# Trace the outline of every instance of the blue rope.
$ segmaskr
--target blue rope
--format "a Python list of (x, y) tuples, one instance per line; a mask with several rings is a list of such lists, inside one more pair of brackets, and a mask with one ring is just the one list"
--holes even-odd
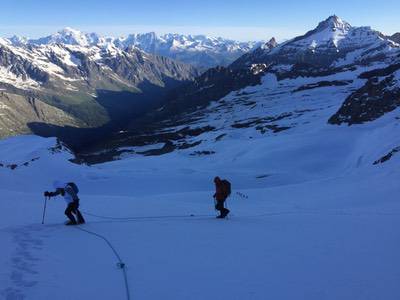
[(179, 218), (198, 217), (209, 217), (214, 215), (205, 214), (201, 215), (190, 214), (186, 215), (172, 215), (152, 216), (143, 216), (123, 217), (115, 217), (99, 215), (91, 213), (82, 210), (80, 211), (86, 215), (104, 219), (117, 220), (132, 220), (151, 219), (160, 219)]
[(122, 260), (119, 254), (108, 239), (101, 235), (97, 233), (84, 229), (80, 227), (73, 227), (79, 230), (83, 231), (87, 233), (95, 236), (105, 241), (107, 244), (111, 249), (116, 257), (118, 261), (117, 267), (118, 266), (123, 271), (124, 281), (126, 290), (126, 294), (127, 300), (130, 300), (130, 292), (129, 287), (127, 274), (126, 270), (126, 266), (124, 262)]

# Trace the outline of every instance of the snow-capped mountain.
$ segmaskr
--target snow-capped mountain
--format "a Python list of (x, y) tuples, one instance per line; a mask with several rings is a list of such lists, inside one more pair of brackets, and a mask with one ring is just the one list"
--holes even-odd
[(14, 36), (10, 37), (12, 38), (7, 39), (12, 45), (17, 46), (21, 46), (25, 45), (30, 41), (27, 38), (14, 35)]
[(300, 36), (281, 44), (273, 49), (269, 47), (262, 52), (248, 54), (243, 56), (231, 66), (239, 68), (256, 63), (269, 63), (278, 61), (282, 64), (308, 64), (312, 66), (325, 67), (333, 67), (333, 63), (337, 66), (342, 66), (357, 63), (368, 63), (364, 60), (378, 60), (383, 52), (389, 59), (391, 50), (400, 46), (379, 32), (371, 29), (370, 27), (353, 27), (348, 23), (336, 16), (332, 16), (319, 24), (316, 28), (308, 32), (304, 35)]
[[(316, 129), (327, 130), (341, 124), (353, 125), (374, 122), (386, 117), (392, 125), (398, 123), (396, 112), (399, 106), (400, 85), (398, 73), (400, 69), (400, 48), (398, 44), (368, 27), (353, 27), (336, 16), (332, 16), (304, 35), (278, 45), (274, 39), (250, 53), (243, 56), (227, 68), (220, 67), (209, 70), (189, 84), (170, 93), (164, 105), (150, 115), (147, 124), (142, 122), (141, 127), (134, 123), (128, 131), (114, 138), (108, 145), (113, 155), (88, 156), (93, 162), (111, 159), (119, 154), (140, 153), (147, 155), (155, 155), (176, 151), (196, 155), (210, 155), (217, 153), (222, 141), (235, 140), (239, 135), (243, 140), (265, 138)], [(99, 148), (94, 146), (89, 152)], [(143, 151), (139, 147), (145, 147)]]
[(84, 47), (98, 45), (102, 38), (98, 35), (94, 33), (84, 33), (69, 27), (67, 27), (62, 30), (56, 33), (49, 36), (37, 39), (30, 39), (25, 42), (28, 43), (40, 45), (57, 44), (62, 44), (84, 46)]
[[(66, 113), (73, 124), (83, 124), (88, 127), (100, 126), (114, 119), (120, 122), (127, 117), (138, 114), (158, 101), (164, 92), (182, 82), (193, 79), (197, 75), (197, 71), (192, 67), (164, 57), (152, 55), (133, 47), (128, 47), (123, 50), (110, 43), (98, 44), (90, 46), (91, 41), (74, 31), (68, 30), (61, 36), (53, 37), (54, 41), (47, 44), (24, 43), (24, 40), (16, 39), (0, 39), (0, 88), (3, 102), (13, 99), (25, 107), (31, 107), (34, 113), (34, 106), (30, 106), (29, 102), (31, 98), (62, 110)], [(6, 103), (2, 112), (3, 116), (20, 123), (12, 116), (17, 113)], [(9, 130), (2, 128), (0, 136), (6, 135)], [(55, 125), (66, 125), (72, 124), (60, 122)], [(26, 127), (22, 132), (30, 132), (30, 128)], [(15, 129), (9, 124), (11, 131)], [(26, 119), (31, 119), (27, 114)], [(17, 129), (15, 133), (21, 132)]]
[(68, 27), (56, 33), (39, 39), (28, 39), (15, 36), (9, 39), (14, 45), (29, 44), (43, 45), (56, 44), (77, 45), (85, 47), (103, 45), (111, 45), (123, 50), (129, 47), (134, 46), (148, 53), (168, 57), (194, 66), (202, 70), (219, 65), (227, 66), (242, 55), (259, 46), (263, 42), (242, 42), (221, 38), (217, 38), (200, 35), (193, 35), (171, 34), (158, 35), (153, 32), (141, 34), (132, 34), (125, 37), (116, 38), (112, 37), (102, 37), (95, 33), (84, 33)]
[(202, 35), (190, 35), (172, 34), (158, 35), (154, 33), (148, 33), (144, 34), (133, 34), (124, 39), (118, 39), (114, 42), (120, 46), (124, 47), (133, 45), (149, 53), (165, 56), (190, 64), (202, 69), (205, 69), (219, 65), (223, 66), (227, 66), (239, 57), (244, 54), (259, 46), (262, 42), (241, 42), (220, 38), (209, 37)]

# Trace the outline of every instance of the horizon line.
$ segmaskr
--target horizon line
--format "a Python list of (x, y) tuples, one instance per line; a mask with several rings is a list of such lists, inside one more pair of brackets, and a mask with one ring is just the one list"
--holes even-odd
[[(158, 35), (172, 34), (197, 36), (200, 35), (213, 38), (221, 38), (241, 42), (253, 42), (268, 41), (273, 37), (280, 42), (285, 41), (302, 35), (313, 29), (301, 28), (294, 29), (283, 27), (239, 26), (187, 26), (147, 25), (113, 25), (109, 26), (101, 25), (86, 25), (82, 24), (68, 25), (4, 25), (0, 24), (0, 37), (9, 38), (16, 36), (28, 39), (37, 39), (49, 36), (68, 28), (79, 31), (86, 34), (94, 33), (106, 38), (111, 38), (126, 37), (133, 34), (139, 34), (154, 33)], [(400, 31), (390, 33), (377, 30), (388, 37)]]

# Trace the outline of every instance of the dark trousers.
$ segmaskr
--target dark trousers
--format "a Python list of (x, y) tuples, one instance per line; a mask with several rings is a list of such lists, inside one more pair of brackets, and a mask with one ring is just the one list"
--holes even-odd
[(79, 208), (79, 203), (78, 201), (74, 201), (74, 202), (69, 203), (65, 211), (65, 215), (69, 218), (72, 223), (76, 223), (77, 222), (73, 214), (77, 215), (78, 223), (85, 223), (85, 221), (83, 217), (78, 208)]
[(216, 210), (218, 210), (219, 211), (221, 215), (225, 215), (225, 214), (230, 211), (224, 207), (224, 204), (226, 199), (222, 200), (216, 200), (216, 204), (215, 206)]

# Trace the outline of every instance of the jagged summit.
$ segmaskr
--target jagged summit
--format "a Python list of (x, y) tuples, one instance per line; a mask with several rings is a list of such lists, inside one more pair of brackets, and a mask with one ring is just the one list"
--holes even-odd
[(325, 20), (319, 23), (315, 29), (308, 31), (305, 35), (297, 37), (290, 41), (284, 44), (284, 45), (297, 47), (301, 46), (313, 49), (323, 46), (328, 45), (337, 48), (340, 41), (345, 38), (351, 30), (356, 29), (347, 22), (335, 15), (329, 17)]
[(347, 31), (351, 29), (352, 27), (349, 23), (343, 20), (339, 17), (335, 15), (332, 15), (325, 20), (319, 23), (319, 24), (316, 29), (317, 30), (334, 29), (338, 29), (343, 31)]
[[(400, 47), (393, 41), (398, 43), (397, 36), (387, 37), (369, 27), (354, 27), (334, 14), (318, 24), (315, 28), (300, 36), (294, 38), (276, 46), (276, 41), (272, 40), (266, 44), (243, 56), (233, 63), (231, 66), (237, 69), (248, 67), (258, 63), (267, 64), (273, 63), (283, 65), (285, 70), (288, 66), (297, 64), (312, 66), (318, 68), (323, 67), (348, 65), (352, 65), (356, 63), (363, 63), (375, 61), (379, 61), (379, 55), (383, 56), (390, 60), (394, 53), (392, 49)], [(352, 52), (354, 56), (346, 56)]]
[(262, 49), (272, 49), (278, 46), (278, 44), (274, 36), (273, 38), (271, 38), (268, 42), (261, 46)]

